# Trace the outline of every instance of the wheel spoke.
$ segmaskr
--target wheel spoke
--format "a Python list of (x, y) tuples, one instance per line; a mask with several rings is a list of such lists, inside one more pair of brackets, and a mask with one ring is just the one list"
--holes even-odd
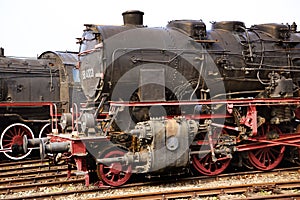
[(14, 128), (14, 133), (15, 131), (16, 135), (20, 135), (21, 129), (22, 128), (18, 128), (18, 130), (15, 126)]
[(276, 157), (273, 153), (274, 151), (274, 153), (278, 153), (280, 152), (276, 152), (277, 151), (270, 149), (272, 150), (270, 150), (268, 155), (271, 160), (271, 157), (274, 161), (276, 158)]
[(5, 144), (3, 147), (6, 148), (10, 148), (12, 144), (10, 143)]
[(15, 129), (15, 127), (13, 130), (9, 130), (10, 134), (10, 135), (14, 136), (18, 135), (18, 134)]
[(110, 180), (113, 181), (115, 180), (115, 174), (112, 174)]
[[(262, 149), (260, 150), (258, 150), (255, 154), (256, 157), (260, 157), (261, 159), (261, 157), (264, 152), (264, 150)], [(260, 160), (260, 159), (259, 158), (259, 160)]]
[(20, 134), (20, 136), (22, 136), (26, 135), (25, 132), (26, 131), (22, 131)]
[(204, 163), (203, 161), (204, 165), (209, 165), (210, 161), (209, 162), (210, 158), (209, 156), (205, 156), (204, 159)]
[(260, 159), (259, 159), (262, 163), (266, 161), (267, 161), (266, 158), (266, 153), (267, 155), (266, 151), (263, 151), (262, 156), (264, 158)]
[[(5, 136), (5, 138), (10, 138), (11, 140), (14, 136), (10, 130), (9, 133), (8, 132)], [(9, 134), (10, 133), (12, 134)]]
[(265, 157), (267, 158), (265, 160), (267, 164), (266, 165), (266, 166), (270, 166), (272, 162), (272, 160), (270, 158), (269, 152), (268, 154), (267, 152)]
[[(263, 170), (269, 170), (273, 169), (278, 166), (278, 165), (281, 161), (283, 159), (285, 147), (283, 146), (277, 146), (273, 147), (268, 147), (256, 150), (249, 151), (248, 156), (249, 154), (249, 160), (252, 165), (258, 169)], [(263, 124), (258, 131), (258, 137), (266, 137), (267, 134), (273, 131), (277, 131), (276, 132), (279, 136), (281, 133), (280, 129), (274, 125), (267, 124)]]

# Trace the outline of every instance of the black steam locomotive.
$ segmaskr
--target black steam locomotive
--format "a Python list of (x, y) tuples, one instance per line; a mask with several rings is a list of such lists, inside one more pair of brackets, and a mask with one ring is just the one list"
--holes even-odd
[(72, 113), (62, 114), (62, 133), (58, 134), (54, 133), (42, 140), (23, 138), (23, 148), (26, 152), (29, 147), (40, 146), (41, 157), (45, 157), (47, 153), (64, 155), (68, 157), (70, 166), (76, 166), (77, 170), (86, 172), (86, 184), (89, 185), (89, 172), (97, 172), (99, 178), (109, 185), (118, 186), (127, 182), (132, 173), (159, 174), (168, 175), (184, 173), (192, 169), (206, 175), (216, 175), (222, 172), (230, 165), (255, 167), (262, 170), (274, 169), (284, 157), (293, 162), (299, 162), (300, 137), (298, 123), (300, 118), (299, 107), (300, 37), (295, 23), (288, 25), (274, 23), (257, 25), (246, 28), (243, 22), (233, 21), (213, 22), (211, 30), (207, 30), (205, 24), (199, 20), (176, 20), (169, 22), (165, 28), (150, 28), (143, 25), (143, 13), (139, 11), (123, 12), (124, 26), (102, 26), (87, 24), (80, 42), (79, 62), (81, 85), (87, 100), (79, 110), (74, 108)]
[[(22, 159), (29, 155), (30, 151), (25, 154), (18, 152), (18, 145), (22, 144), (24, 134), (29, 138), (39, 138), (44, 137), (54, 129), (61, 129), (58, 123), (58, 119), (62, 113), (69, 111), (70, 105), (74, 100), (76, 103), (80, 90), (78, 71), (75, 67), (77, 63), (77, 53), (71, 52), (48, 51), (41, 54), (38, 58), (21, 58), (4, 56), (4, 49), (1, 47), (0, 64), (1, 71), (0, 78), (0, 118), (1, 122), (0, 129), (1, 135), (0, 142), (1, 150), (8, 158), (16, 160)], [(54, 128), (50, 123), (56, 121)], [(14, 153), (10, 149), (15, 148)]]

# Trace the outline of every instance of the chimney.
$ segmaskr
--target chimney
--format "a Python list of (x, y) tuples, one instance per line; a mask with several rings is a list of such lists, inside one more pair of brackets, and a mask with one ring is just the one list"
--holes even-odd
[(0, 50), (0, 57), (4, 57), (4, 48), (1, 47)]
[(143, 18), (144, 12), (142, 12), (138, 10), (130, 10), (132, 11), (127, 11), (123, 13), (122, 12), (123, 17), (124, 25), (133, 25), (138, 26), (138, 25), (142, 26), (143, 24)]

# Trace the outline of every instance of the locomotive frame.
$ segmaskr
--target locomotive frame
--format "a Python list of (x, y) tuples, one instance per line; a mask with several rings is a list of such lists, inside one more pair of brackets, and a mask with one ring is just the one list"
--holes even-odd
[[(226, 114), (221, 113), (199, 114), (177, 117), (175, 119), (181, 121), (190, 120), (199, 120), (204, 123), (199, 125), (206, 136), (194, 139), (190, 142), (188, 154), (191, 161), (182, 171), (189, 171), (191, 166), (198, 172), (205, 175), (217, 175), (224, 172), (231, 162), (233, 157), (238, 157), (239, 160), (234, 160), (241, 168), (243, 162), (247, 162), (256, 168), (262, 170), (270, 170), (275, 168), (282, 160), (284, 156), (293, 156), (288, 159), (299, 162), (300, 136), (298, 132), (282, 132), (276, 124), (266, 124), (266, 126), (261, 126), (257, 120), (257, 109), (263, 107), (267, 107), (300, 106), (300, 98), (283, 98), (281, 99), (249, 99), (211, 100), (180, 102), (111, 102), (111, 110), (115, 111), (122, 107), (168, 106), (205, 105), (212, 107), (219, 105), (224, 105), (227, 110)], [(74, 162), (77, 170), (85, 173), (86, 186), (90, 185), (91, 176), (91, 172), (96, 172), (102, 181), (110, 185), (115, 186), (121, 185), (128, 181), (132, 173), (150, 173), (151, 171), (145, 171), (141, 170), (142, 166), (147, 162), (151, 163), (148, 159), (158, 159), (151, 154), (151, 158), (143, 158), (144, 154), (139, 154), (137, 150), (138, 146), (137, 138), (131, 138), (129, 148), (123, 144), (113, 142), (113, 135), (107, 130), (107, 135), (82, 135), (73, 127), (75, 131), (69, 134), (50, 134), (48, 139), (42, 142), (24, 139), (24, 146), (39, 145), (42, 150), (41, 157), (45, 158), (47, 153), (64, 153), (66, 157), (71, 156), (74, 160), (69, 163), (69, 168), (68, 172), (69, 176), (74, 168)], [(235, 118), (233, 109), (240, 109), (247, 110), (246, 114), (240, 118), (240, 125), (220, 124), (212, 121), (223, 118), (230, 120)], [(164, 121), (164, 125), (170, 121), (174, 120), (174, 115), (167, 118), (155, 118), (149, 120), (151, 121)], [(173, 151), (177, 149), (179, 144), (177, 140), (173, 146), (169, 147), (169, 151)], [(100, 153), (99, 158), (93, 158), (93, 155)], [(117, 112), (113, 112), (110, 118), (114, 118)], [(107, 124), (107, 119), (103, 119), (103, 123)], [(167, 139), (163, 143), (167, 147)], [(166, 124), (166, 133), (169, 131)], [(251, 136), (245, 132), (251, 132)]]

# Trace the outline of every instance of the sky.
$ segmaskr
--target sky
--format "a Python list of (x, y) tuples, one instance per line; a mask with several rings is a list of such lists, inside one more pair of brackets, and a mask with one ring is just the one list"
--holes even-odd
[(196, 20), (201, 19), (205, 22), (208, 29), (210, 29), (212, 21), (226, 21), (235, 20), (242, 21), (249, 27), (254, 24), (269, 23), (290, 23), (297, 22), (300, 31), (300, 0), (250, 0), (246, 1), (236, 0), (181, 0), (181, 1), (169, 0), (94, 0), (0, 0), (0, 47), (4, 48), (6, 56), (29, 57), (35, 57), (46, 51), (78, 51), (79, 47), (75, 38), (81, 37), (85, 24), (118, 25), (123, 25), (122, 12), (129, 10), (140, 10), (144, 12), (144, 25), (151, 27), (164, 27), (170, 21), (176, 19), (192, 19)]

